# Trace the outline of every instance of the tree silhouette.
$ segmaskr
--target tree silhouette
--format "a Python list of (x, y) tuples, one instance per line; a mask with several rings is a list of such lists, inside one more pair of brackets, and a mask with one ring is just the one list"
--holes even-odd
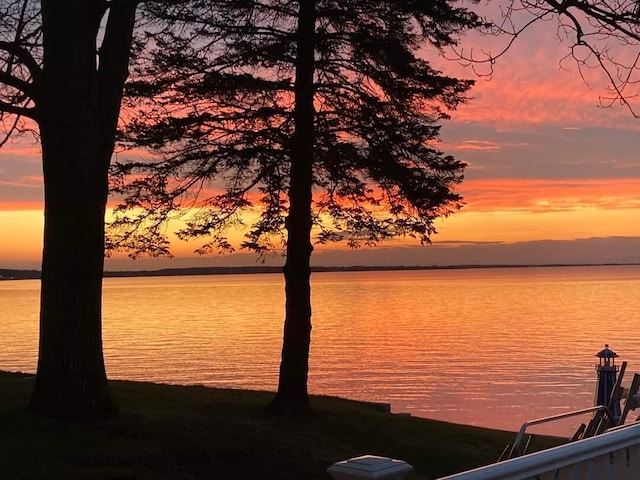
[(101, 324), (102, 281), (104, 254), (104, 217), (108, 191), (108, 169), (113, 151), (123, 85), (127, 75), (136, 4), (134, 0), (43, 0), (39, 2), (27, 0), (0, 0), (0, 118), (5, 129), (3, 143), (12, 135), (28, 129), (37, 130), (41, 144), (44, 181), (44, 244), (42, 266), (39, 356), (35, 386), (30, 403), (31, 410), (50, 416), (80, 418), (97, 418), (111, 415), (116, 409), (108, 392), (102, 349)]
[(370, 245), (398, 236), (413, 236), (426, 243), (435, 231), (433, 220), (459, 209), (462, 199), (452, 190), (462, 179), (464, 164), (436, 149), (440, 120), (463, 99), (472, 82), (449, 77), (433, 69), (423, 54), (456, 42), (456, 33), (479, 25), (475, 15), (449, 1), (375, 1), (345, 2), (319, 0), (219, 1), (192, 1), (176, 6), (149, 5), (145, 11), (148, 24), (145, 40), (150, 47), (141, 51), (128, 90), (132, 119), (123, 133), (123, 142), (154, 152), (152, 160), (122, 161), (114, 171), (114, 190), (125, 198), (114, 226), (113, 245), (138, 253), (167, 254), (166, 222), (187, 208), (196, 209), (179, 234), (182, 238), (208, 236), (200, 252), (233, 250), (226, 231), (247, 222), (242, 211), (257, 211), (257, 219), (246, 225), (248, 232), (240, 247), (261, 253), (277, 248), (279, 240), (287, 253), (284, 271), (286, 299), (283, 348), (277, 396), (270, 406), (278, 413), (296, 413), (308, 411), (307, 379), (311, 328), (310, 263), (313, 242), (343, 241), (350, 246)]

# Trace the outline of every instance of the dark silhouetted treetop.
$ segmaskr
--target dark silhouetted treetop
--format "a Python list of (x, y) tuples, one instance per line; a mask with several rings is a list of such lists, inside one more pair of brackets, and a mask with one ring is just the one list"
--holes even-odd
[[(148, 148), (154, 157), (150, 160), (123, 161), (115, 171), (114, 190), (125, 198), (111, 241), (136, 253), (168, 253), (164, 224), (173, 214), (182, 215), (185, 208), (194, 209), (180, 235), (209, 237), (201, 252), (232, 249), (226, 237), (227, 229), (243, 224), (242, 209), (259, 208), (258, 220), (248, 225), (247, 238), (240, 247), (262, 252), (276, 246), (274, 240), (284, 234), (290, 176), (290, 160), (295, 111), (294, 86), (297, 36), (308, 33), (298, 31), (298, 1), (190, 1), (177, 6), (147, 5), (146, 14), (150, 25), (145, 34), (147, 48), (140, 51), (127, 91), (130, 120), (121, 138), (126, 145)], [(426, 243), (434, 232), (433, 219), (459, 209), (460, 199), (453, 187), (462, 180), (463, 163), (437, 150), (438, 122), (448, 117), (446, 112), (462, 101), (472, 82), (449, 77), (432, 68), (425, 56), (455, 42), (459, 32), (479, 24), (475, 15), (449, 1), (317, 1), (314, 37), (313, 94), (315, 138), (313, 148), (313, 203), (317, 242), (346, 240), (351, 246), (370, 244), (399, 235), (411, 235)]]

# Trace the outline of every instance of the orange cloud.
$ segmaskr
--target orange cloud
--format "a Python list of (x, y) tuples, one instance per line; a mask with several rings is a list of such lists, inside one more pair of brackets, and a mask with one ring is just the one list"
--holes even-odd
[(41, 153), (40, 145), (33, 145), (32, 142), (16, 142), (4, 146), (0, 152), (1, 156), (35, 157), (39, 161)]
[(523, 212), (538, 213), (554, 211), (576, 210), (582, 208), (611, 209), (640, 209), (640, 179), (567, 179), (563, 180), (519, 179), (470, 180), (463, 183), (459, 189), (466, 202), (464, 210), (478, 212), (511, 210)]
[(17, 212), (21, 212), (42, 211), (44, 207), (43, 201), (29, 200), (24, 201), (16, 201), (4, 202), (0, 203), (0, 213)]
[[(640, 208), (640, 179), (615, 178), (606, 179), (508, 179), (465, 180), (458, 189), (465, 199), (464, 211), (492, 211), (515, 210), (535, 213), (553, 210), (563, 210), (588, 207), (604, 209), (619, 209)], [(17, 201), (0, 203), (0, 211), (42, 210), (42, 201)], [(249, 200), (259, 203), (260, 194), (254, 193), (249, 195)], [(118, 202), (112, 198), (107, 206), (112, 209)], [(209, 196), (221, 192), (211, 190), (202, 193)]]

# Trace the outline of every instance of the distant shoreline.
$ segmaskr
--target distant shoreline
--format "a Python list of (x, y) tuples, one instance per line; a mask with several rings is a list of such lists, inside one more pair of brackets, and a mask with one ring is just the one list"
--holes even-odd
[[(581, 264), (491, 264), (485, 265), (481, 264), (433, 266), (365, 266), (361, 265), (345, 266), (312, 266), (312, 272), (354, 272), (397, 271), (442, 270), (517, 268), (581, 267), (616, 266), (629, 266), (640, 265), (639, 263), (601, 263), (593, 264), (585, 263)], [(282, 266), (242, 266), (240, 267), (204, 267), (172, 268), (153, 270), (119, 271), (104, 271), (104, 278), (123, 277), (187, 276), (196, 275), (260, 274), (273, 273), (282, 273)], [(40, 271), (34, 270), (0, 269), (0, 280), (15, 280), (40, 279)]]

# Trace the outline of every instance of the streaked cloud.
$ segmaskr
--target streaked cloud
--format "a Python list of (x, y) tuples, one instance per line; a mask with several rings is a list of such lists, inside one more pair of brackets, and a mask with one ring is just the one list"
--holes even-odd
[(21, 188), (42, 189), (43, 179), (41, 176), (23, 176), (14, 181), (10, 181), (0, 180), (0, 186), (6, 187)]
[[(584, 126), (578, 129), (564, 129), (554, 125), (532, 125), (505, 130), (479, 122), (464, 122), (450, 121), (442, 127), (443, 144), (439, 148), (470, 164), (466, 177), (469, 180), (495, 178), (544, 178), (551, 179), (640, 177), (640, 160), (637, 153), (640, 149), (640, 134), (624, 128)], [(475, 146), (478, 139), (483, 139), (492, 149), (466, 148), (468, 142)]]
[(498, 143), (486, 140), (476, 140), (470, 139), (463, 141), (459, 144), (452, 148), (460, 150), (488, 151), (496, 151), (501, 149), (501, 147)]
[(562, 180), (544, 179), (511, 179), (470, 180), (463, 183), (459, 192), (464, 196), (466, 204), (464, 209), (470, 211), (495, 211), (506, 210), (533, 213), (553, 211), (562, 211), (586, 208), (609, 209), (621, 209), (636, 208), (640, 210), (640, 179), (566, 179)]

